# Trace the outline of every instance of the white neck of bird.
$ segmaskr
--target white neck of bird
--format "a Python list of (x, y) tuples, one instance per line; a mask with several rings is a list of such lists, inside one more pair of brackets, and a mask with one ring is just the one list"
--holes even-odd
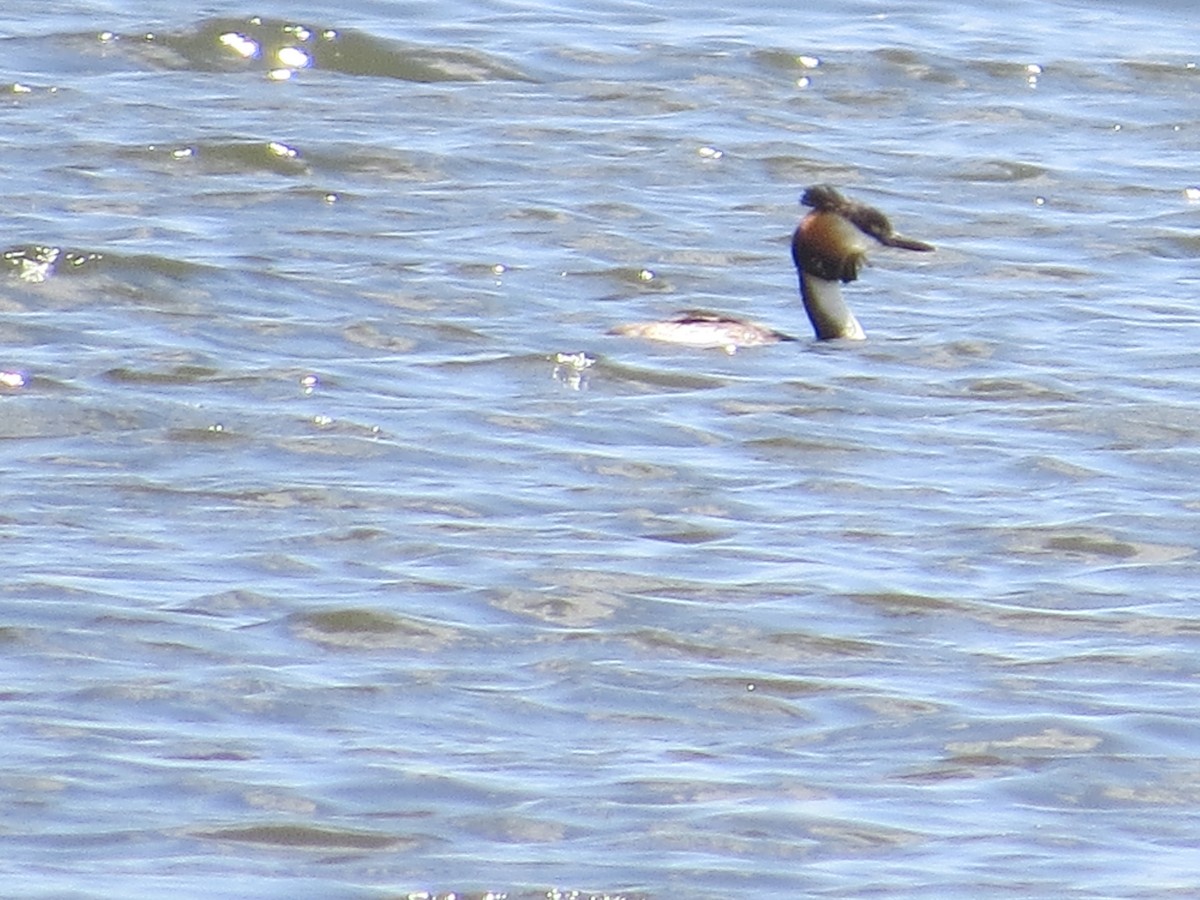
[(840, 282), (819, 278), (806, 272), (800, 271), (800, 292), (806, 310), (819, 340), (836, 339), (865, 340), (865, 332), (843, 299)]

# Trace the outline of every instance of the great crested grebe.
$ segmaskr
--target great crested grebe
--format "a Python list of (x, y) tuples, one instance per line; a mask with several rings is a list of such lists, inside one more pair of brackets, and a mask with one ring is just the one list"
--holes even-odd
[[(801, 298), (818, 339), (865, 340), (864, 331), (842, 297), (841, 284), (856, 280), (871, 238), (885, 246), (917, 251), (934, 251), (933, 245), (899, 236), (885, 215), (872, 207), (848, 199), (830, 185), (816, 185), (805, 190), (800, 203), (811, 208), (793, 233), (792, 256), (798, 272)], [(739, 348), (795, 339), (762, 325), (707, 311), (690, 310), (665, 321), (626, 324), (612, 329), (612, 333), (705, 348), (720, 348), (730, 352)]]

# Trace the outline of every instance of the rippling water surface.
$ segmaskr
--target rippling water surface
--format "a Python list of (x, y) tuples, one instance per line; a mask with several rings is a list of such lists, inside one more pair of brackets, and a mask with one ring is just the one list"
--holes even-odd
[[(26, 897), (1190, 897), (1200, 881), (1199, 401), (1195, 344), (1200, 202), (1197, 13), (1191, 3), (758, 3), (719, 9), (682, 3), (210, 3), (194, 14), (174, 4), (13, 2), (0, 11), (0, 468), (3, 894)], [(820, 181), (882, 207), (903, 232), (938, 245), (935, 255), (882, 251), (849, 296), (871, 339), (860, 345), (811, 343), (786, 250), (802, 187)], [(803, 340), (726, 355), (611, 336), (613, 326), (698, 306), (752, 317)]]

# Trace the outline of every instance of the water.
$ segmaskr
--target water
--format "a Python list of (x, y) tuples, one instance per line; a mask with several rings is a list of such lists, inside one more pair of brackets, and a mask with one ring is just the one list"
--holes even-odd
[[(0, 12), (0, 190), (5, 198), (0, 323), (3, 734), (2, 893), (22, 897), (766, 897), (1191, 897), (1200, 881), (1197, 550), (1196, 194), (1196, 12), (1189, 3), (757, 4), (721, 11), (681, 3), (213, 4), (18, 3)], [(726, 356), (609, 336), (612, 326), (699, 305), (808, 335), (786, 249), (802, 187), (820, 181), (880, 207), (936, 255), (881, 251), (848, 296), (871, 339), (861, 346), (783, 344)]]

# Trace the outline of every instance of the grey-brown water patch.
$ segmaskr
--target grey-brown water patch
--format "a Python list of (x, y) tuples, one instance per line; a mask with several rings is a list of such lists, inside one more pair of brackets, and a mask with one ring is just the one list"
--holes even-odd
[(966, 605), (958, 601), (934, 596), (896, 592), (879, 592), (848, 595), (850, 599), (869, 606), (891, 616), (903, 616), (937, 614), (953, 612), (962, 613), (966, 611)]
[(1195, 548), (1181, 545), (1159, 544), (1137, 540), (1126, 540), (1105, 530), (1090, 528), (1061, 528), (1048, 527), (1040, 529), (1021, 529), (1009, 533), (1008, 542), (1012, 552), (1030, 556), (1041, 556), (1067, 561), (1084, 562), (1092, 564), (1115, 563), (1166, 564), (1192, 556), (1196, 553)]
[(533, 80), (514, 65), (495, 56), (467, 48), (433, 47), (376, 36), (362, 31), (268, 19), (256, 16), (248, 18), (216, 18), (205, 20), (188, 29), (145, 34), (125, 38), (106, 33), (100, 41), (111, 48), (124, 49), (152, 65), (170, 69), (191, 69), (204, 72), (254, 71), (279, 79), (308, 68), (322, 69), (346, 75), (385, 78), (422, 83), (501, 80), (528, 81)]
[(532, 590), (508, 589), (494, 590), (489, 593), (489, 602), (497, 608), (512, 613), (540, 620), (550, 624), (579, 628), (592, 626), (609, 619), (626, 604), (626, 599), (609, 591), (578, 586), (567, 586)]
[(461, 639), (456, 629), (408, 616), (364, 608), (334, 608), (320, 611), (301, 613), (292, 618), (292, 630), (300, 639), (339, 649), (413, 649), (427, 651), (440, 650)]
[(1142, 780), (1132, 784), (1120, 785), (1107, 785), (1102, 788), (1103, 798), (1121, 805), (1131, 807), (1147, 807), (1151, 809), (1192, 808), (1200, 804), (1200, 770), (1194, 768), (1174, 774), (1159, 781)]
[(390, 333), (374, 323), (366, 322), (359, 322), (345, 327), (342, 331), (343, 337), (349, 342), (368, 349), (386, 351), (390, 353), (403, 354), (412, 352), (419, 343), (413, 338)]
[(792, 464), (814, 458), (843, 457), (859, 456), (871, 452), (860, 444), (855, 444), (834, 438), (808, 438), (789, 435), (779, 435), (774, 437), (757, 438), (746, 441), (745, 446), (759, 458)]
[(459, 822), (468, 832), (486, 837), (491, 840), (518, 845), (559, 843), (569, 838), (572, 830), (567, 824), (541, 818), (509, 814), (477, 818)]
[(951, 741), (945, 745), (946, 751), (955, 756), (978, 757), (984, 755), (991, 757), (1027, 760), (1087, 753), (1101, 746), (1103, 738), (1097, 735), (1073, 732), (1057, 727), (1048, 727), (1037, 731), (1029, 731), (1001, 737)]
[(263, 824), (251, 826), (235, 827), (193, 832), (194, 836), (204, 839), (223, 842), (251, 844), (272, 847), (317, 851), (344, 850), (370, 851), (414, 846), (420, 842), (417, 838), (366, 831), (324, 828), (310, 825), (292, 824)]
[(974, 397), (999, 401), (1030, 400), (1066, 402), (1076, 399), (1075, 395), (1028, 379), (1002, 378), (973, 379), (966, 386), (966, 391)]

